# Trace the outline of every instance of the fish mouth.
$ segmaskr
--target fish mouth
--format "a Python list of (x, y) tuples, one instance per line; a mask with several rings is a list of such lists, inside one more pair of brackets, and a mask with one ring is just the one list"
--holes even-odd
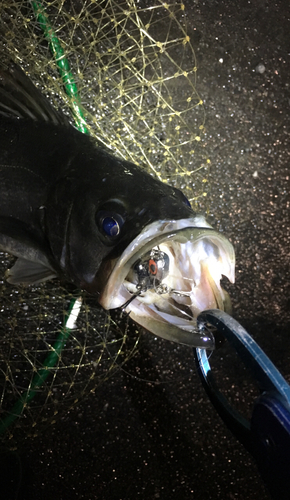
[(212, 334), (199, 330), (196, 321), (198, 314), (204, 310), (216, 308), (231, 313), (231, 302), (228, 294), (220, 285), (221, 277), (226, 276), (233, 284), (235, 277), (235, 253), (232, 245), (225, 237), (215, 231), (203, 218), (199, 216), (195, 218), (154, 222), (146, 227), (130, 244), (116, 261), (99, 299), (100, 304), (106, 309), (121, 308), (128, 313), (133, 320), (157, 336), (179, 343), (201, 348), (214, 349), (214, 338)]

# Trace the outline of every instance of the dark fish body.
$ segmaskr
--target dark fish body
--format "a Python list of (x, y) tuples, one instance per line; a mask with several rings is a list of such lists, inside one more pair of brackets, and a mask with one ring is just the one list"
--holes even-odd
[[(0, 245), (2, 249), (24, 258), (30, 257), (31, 252), (38, 252), (40, 261), (47, 261), (53, 270), (76, 285), (97, 291), (96, 275), (103, 260), (110, 254), (116, 258), (131, 240), (149, 223), (156, 219), (189, 217), (192, 213), (182, 193), (158, 181), (135, 165), (117, 158), (97, 146), (91, 138), (77, 131), (62, 118), (54, 123), (45, 116), (39, 118), (33, 108), (35, 94), (40, 102), (50, 106), (33, 85), (29, 85), (31, 103), (26, 104), (27, 95), (18, 95), (19, 101), (32, 108), (30, 120), (27, 110), (22, 111), (21, 118), (12, 118), (14, 109), (6, 110), (6, 116), (0, 115)], [(116, 213), (124, 222), (119, 236), (111, 238), (103, 232), (97, 217), (100, 212)], [(26, 92), (26, 78), (18, 66), (12, 65), (8, 71), (19, 79)], [(15, 80), (8, 80), (6, 72), (2, 71), (2, 85), (7, 77), (6, 91), (13, 95), (16, 84)]]
[(196, 216), (181, 191), (155, 179), (137, 166), (114, 156), (69, 124), (66, 118), (57, 112), (35, 87), (18, 66), (12, 64), (7, 68), (0, 68), (0, 249), (19, 257), (8, 274), (9, 283), (34, 283), (57, 276), (97, 295), (99, 302), (107, 309), (126, 304), (136, 321), (160, 336), (197, 346), (197, 339), (191, 340), (192, 321), (198, 312), (209, 306), (224, 307), (227, 299), (219, 284), (221, 273), (233, 280), (234, 256), (231, 244), (208, 225), (203, 217)]

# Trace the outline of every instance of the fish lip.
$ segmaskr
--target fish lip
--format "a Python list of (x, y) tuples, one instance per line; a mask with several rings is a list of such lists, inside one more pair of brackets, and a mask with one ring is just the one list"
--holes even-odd
[[(227, 268), (222, 274), (226, 275), (230, 281), (234, 283), (234, 273), (235, 257), (232, 245), (224, 236), (214, 230), (201, 215), (186, 219), (156, 221), (145, 227), (136, 238), (132, 241), (115, 262), (106, 284), (101, 293), (99, 299), (100, 304), (106, 309), (112, 309), (121, 307), (133, 296), (123, 284), (131, 268), (135, 263), (139, 256), (149, 251), (157, 245), (170, 244), (170, 240), (176, 241), (189, 235), (195, 242), (206, 238), (215, 241), (217, 248), (223, 247), (225, 264)], [(148, 307), (147, 311), (151, 316), (150, 321), (146, 320), (146, 311), (138, 312), (137, 298), (126, 309), (134, 320), (155, 334), (173, 341), (197, 347), (204, 344), (204, 339), (199, 343), (197, 339), (203, 335), (193, 335), (193, 330), (196, 325), (195, 319), (198, 314), (194, 314), (193, 321), (182, 320), (173, 327), (171, 323), (175, 316), (170, 316), (166, 321), (161, 317), (159, 321), (155, 312)], [(221, 288), (213, 285), (212, 294), (220, 293)], [(208, 280), (207, 286), (212, 287), (212, 280)], [(210, 348), (213, 348), (213, 342), (209, 340)], [(146, 305), (142, 304), (142, 308), (146, 310)], [(169, 331), (166, 331), (167, 326)]]

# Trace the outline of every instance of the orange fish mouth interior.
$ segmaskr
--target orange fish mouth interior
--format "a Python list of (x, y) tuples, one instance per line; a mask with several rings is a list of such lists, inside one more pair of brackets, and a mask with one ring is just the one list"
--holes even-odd
[(99, 302), (106, 308), (122, 307), (138, 323), (153, 333), (164, 338), (196, 347), (196, 318), (202, 310), (217, 308), (231, 313), (231, 303), (227, 292), (222, 289), (220, 281), (224, 275), (233, 283), (235, 260), (233, 248), (229, 240), (209, 227), (196, 227), (196, 218), (188, 220), (163, 223), (163, 225), (155, 223), (145, 229), (123, 254), (115, 265)]

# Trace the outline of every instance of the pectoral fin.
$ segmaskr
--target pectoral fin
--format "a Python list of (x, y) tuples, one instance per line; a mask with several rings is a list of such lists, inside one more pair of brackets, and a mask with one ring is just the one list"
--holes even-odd
[(57, 276), (53, 270), (38, 262), (34, 262), (27, 260), (23, 258), (17, 258), (16, 262), (12, 268), (7, 270), (5, 274), (7, 281), (11, 284), (34, 284), (42, 282), (53, 278)]
[(49, 260), (49, 250), (45, 245), (38, 235), (36, 229), (34, 232), (27, 224), (12, 217), (0, 217), (0, 251), (8, 252), (18, 258), (11, 269), (6, 271), (5, 275), (9, 283), (14, 284), (29, 284), (38, 283), (56, 277), (57, 275)]

